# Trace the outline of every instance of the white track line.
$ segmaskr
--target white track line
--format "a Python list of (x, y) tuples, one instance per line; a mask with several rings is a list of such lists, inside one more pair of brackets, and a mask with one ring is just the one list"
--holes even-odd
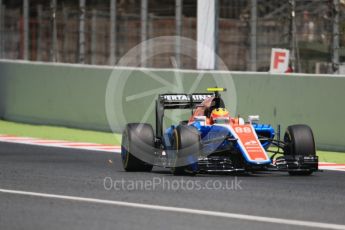
[(0, 140), (0, 142), (14, 143), (19, 144), (29, 145), (47, 147), (61, 148), (68, 149), (85, 150), (102, 152), (115, 153), (120, 153), (120, 148), (113, 147), (115, 148), (113, 149), (94, 148), (88, 147), (81, 147), (77, 146), (73, 147), (69, 146), (65, 146), (57, 144), (44, 144), (36, 143), (20, 142), (16, 142)]
[[(4, 138), (0, 136), (0, 142), (13, 143), (20, 144), (37, 146), (50, 147), (63, 148), (67, 149), (71, 149), (86, 150), (103, 152), (114, 153), (120, 153), (120, 146), (115, 146), (105, 145), (90, 143), (83, 143), (79, 144), (78, 142), (58, 141), (54, 141), (35, 139), (27, 140), (29, 139), (21, 139), (15, 140)], [(85, 144), (90, 144), (88, 145)]]
[(221, 217), (226, 218), (260, 222), (277, 224), (284, 225), (288, 225), (308, 227), (313, 228), (326, 229), (345, 230), (345, 225), (317, 222), (309, 221), (305, 221), (290, 219), (286, 219), (267, 217), (260, 216), (239, 214), (235, 213), (202, 210), (196, 209), (182, 208), (174, 207), (137, 203), (109, 200), (90, 198), (70, 196), (52, 194), (23, 191), (14, 190), (0, 189), (1, 193), (13, 194), (40, 197), (74, 201), (83, 202), (103, 204), (117, 206), (129, 207), (162, 211), (173, 212), (206, 216)]

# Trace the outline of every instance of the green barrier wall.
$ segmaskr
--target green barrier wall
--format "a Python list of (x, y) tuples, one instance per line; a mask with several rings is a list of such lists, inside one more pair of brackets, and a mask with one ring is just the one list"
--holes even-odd
[[(214, 72), (159, 70), (101, 67), (91, 66), (37, 63), (5, 61), (0, 60), (0, 117), (9, 120), (37, 124), (45, 124), (106, 131), (110, 131), (111, 127), (119, 133), (126, 122), (137, 122), (142, 120), (154, 124), (154, 100), (159, 92), (193, 91), (198, 92), (204, 92), (206, 87), (217, 85), (229, 88), (225, 100), (228, 104), (232, 115), (239, 114), (244, 117), (251, 114), (260, 114), (261, 122), (276, 125), (281, 124), (283, 132), (287, 125), (304, 123), (310, 125), (314, 131), (318, 148), (339, 151), (345, 151), (345, 144), (343, 137), (345, 110), (343, 101), (345, 97), (345, 76), (297, 75), (273, 75), (266, 73)], [(188, 111), (182, 114), (170, 110), (167, 114), (167, 125), (189, 115)], [(112, 100), (106, 101), (107, 85), (109, 90)], [(109, 123), (107, 119), (107, 110), (109, 117)], [(232, 88), (232, 81), (236, 90)]]

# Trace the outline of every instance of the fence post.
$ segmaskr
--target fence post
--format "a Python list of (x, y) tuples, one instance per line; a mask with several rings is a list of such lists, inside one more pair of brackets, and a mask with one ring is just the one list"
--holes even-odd
[(251, 11), (250, 30), (250, 70), (253, 71), (257, 71), (257, 0), (251, 0)]
[(176, 68), (181, 68), (181, 45), (182, 27), (182, 14), (183, 0), (175, 0), (175, 14), (176, 32), (176, 37), (175, 50), (176, 66), (177, 64)]
[(109, 39), (110, 52), (109, 65), (115, 65), (116, 61), (116, 0), (111, 0), (110, 5), (110, 41)]
[(29, 58), (29, 0), (23, 0), (23, 33), (24, 41), (23, 54), (23, 58), (24, 60), (28, 60)]
[[(147, 28), (148, 10), (148, 1), (146, 0), (141, 0), (141, 42), (145, 42), (147, 39)], [(141, 45), (141, 65), (142, 67), (146, 67), (147, 63), (146, 62), (147, 57), (146, 50), (146, 45), (147, 44), (143, 43)]]
[(85, 0), (79, 0), (79, 8), (80, 12), (79, 17), (79, 63), (84, 64), (85, 62)]
[(42, 33), (42, 5), (37, 5), (37, 21), (38, 29), (37, 42), (36, 59), (37, 61), (41, 61), (42, 59), (42, 53), (41, 55), (42, 47), (41, 41)]
[(96, 64), (97, 59), (96, 55), (97, 41), (97, 10), (95, 9), (92, 10), (91, 28), (91, 64)]
[(52, 62), (56, 62), (58, 61), (57, 48), (57, 36), (56, 19), (56, 0), (51, 0), (51, 6), (50, 4), (51, 14), (51, 27), (52, 31), (51, 36), (51, 44), (50, 55), (50, 59)]
[(2, 58), (6, 58), (7, 56), (5, 44), (6, 44), (7, 36), (5, 36), (6, 32), (5, 21), (6, 5), (2, 5), (2, 20), (1, 18), (3, 31), (2, 40)]
[[(148, 14), (148, 29), (147, 31), (148, 35), (146, 35), (150, 38), (154, 37), (154, 15), (152, 14)], [(152, 43), (148, 44), (149, 47), (147, 47), (148, 52), (146, 53), (149, 57), (150, 56), (152, 55), (150, 54), (154, 52), (153, 48)], [(151, 58), (150, 57), (149, 62), (146, 62), (146, 66), (153, 67), (154, 67), (155, 62), (154, 64), (155, 59)]]
[[(215, 62), (215, 70), (218, 70), (219, 68), (219, 59), (218, 61), (219, 53), (219, 26), (220, 4), (220, 0), (215, 0), (215, 36), (215, 55), (216, 53)], [(224, 66), (220, 67), (223, 68), (223, 67)]]
[(339, 46), (340, 48), (339, 39), (339, 9), (340, 11), (339, 4), (339, 0), (333, 0), (333, 21), (332, 40), (332, 64), (333, 72), (336, 74), (340, 73), (339, 72)]
[(4, 33), (4, 13), (3, 9), (2, 0), (0, 0), (0, 58), (3, 58), (4, 50), (3, 52), (4, 47), (3, 45), (4, 43), (3, 44), (4, 35), (3, 37)]
[(216, 67), (216, 38), (217, 40), (216, 29), (217, 23), (216, 18), (217, 0), (198, 0), (197, 3), (197, 69), (210, 70), (214, 70)]
[(69, 15), (68, 13), (68, 9), (67, 7), (63, 5), (62, 9), (63, 23), (63, 35), (62, 46), (63, 62), (69, 62), (68, 57), (68, 51), (67, 53), (68, 47), (68, 38), (69, 32), (67, 28), (68, 28), (67, 24), (68, 24)]
[(291, 50), (290, 59), (291, 65), (295, 73), (296, 72), (300, 72), (301, 68), (300, 64), (299, 55), (298, 45), (297, 36), (296, 20), (295, 16), (296, 12), (295, 13), (296, 4), (295, 0), (289, 0), (290, 10), (290, 25), (289, 34), (290, 52)]
[[(129, 21), (129, 16), (121, 16), (122, 20), (124, 19), (125, 20), (123, 30), (123, 32), (122, 32), (126, 37), (127, 38), (128, 36), (129, 31), (130, 31), (132, 30), (128, 27), (132, 24)], [(121, 40), (123, 43), (122, 47), (121, 45), (121, 50), (120, 54), (123, 55), (126, 51), (128, 46), (129, 48), (129, 40), (128, 42), (129, 39), (124, 39), (124, 35)]]

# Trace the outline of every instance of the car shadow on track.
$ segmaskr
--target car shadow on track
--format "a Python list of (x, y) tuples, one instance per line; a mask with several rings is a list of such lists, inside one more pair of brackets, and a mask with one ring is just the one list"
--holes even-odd
[[(256, 173), (249, 172), (246, 172), (242, 173), (205, 173), (197, 174), (193, 176), (183, 176), (186, 177), (194, 178), (197, 177), (201, 177), (203, 178), (208, 177), (212, 178), (217, 177), (244, 177), (242, 178), (249, 177), (289, 177), (289, 174), (284, 172), (254, 172)], [(166, 176), (177, 177), (179, 176), (174, 176), (170, 171), (169, 169), (164, 170), (160, 169), (155, 169), (150, 173), (157, 174)]]

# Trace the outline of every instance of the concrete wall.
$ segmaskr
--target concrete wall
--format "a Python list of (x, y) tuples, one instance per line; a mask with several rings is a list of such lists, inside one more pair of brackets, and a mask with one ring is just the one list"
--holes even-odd
[(42, 64), (32, 64), (12, 63), (0, 62), (0, 76), (4, 91), (1, 95), (1, 100), (4, 105), (5, 109), (3, 117), (8, 120), (38, 124), (45, 124), (60, 125), (74, 127), (96, 129), (106, 129), (106, 122), (104, 110), (104, 89), (105, 89), (110, 70), (102, 70), (98, 71), (94, 68), (80, 67), (66, 67), (54, 65)]
[(252, 75), (240, 74), (234, 76), (238, 95), (238, 111), (242, 111), (243, 115), (259, 113), (262, 122), (270, 123), (275, 125), (281, 124), (284, 131), (288, 124), (309, 124), (312, 128), (319, 148), (340, 151), (345, 151), (345, 145), (344, 137), (345, 123), (343, 120), (345, 116), (344, 100), (345, 96), (345, 77), (306, 75), (273, 76), (267, 75)]
[[(313, 128), (317, 144), (320, 149), (324, 149), (345, 151), (345, 142), (343, 138), (345, 111), (344, 105), (345, 91), (345, 76), (297, 75), (272, 75), (267, 73), (213, 72), (180, 71), (119, 68), (92, 66), (15, 62), (0, 60), (0, 116), (8, 120), (38, 124), (46, 124), (106, 131), (114, 130), (120, 131), (126, 122), (137, 122), (142, 120), (153, 123), (154, 119), (154, 100), (159, 92), (185, 92), (190, 90), (196, 92), (204, 92), (206, 87), (217, 85), (226, 87), (230, 89), (225, 96), (233, 116), (239, 113), (243, 117), (252, 114), (259, 114), (262, 122), (274, 125), (281, 124), (284, 131), (287, 125), (304, 123), (309, 125)], [(174, 112), (168, 112), (167, 117), (175, 120), (188, 116), (188, 112), (181, 115)]]
[[(5, 97), (5, 87), (4, 76), (3, 78), (1, 73), (0, 74), (0, 119), (2, 119), (4, 115), (5, 111), (5, 106), (4, 104), (6, 100)], [(1, 72), (1, 68), (0, 71)]]

